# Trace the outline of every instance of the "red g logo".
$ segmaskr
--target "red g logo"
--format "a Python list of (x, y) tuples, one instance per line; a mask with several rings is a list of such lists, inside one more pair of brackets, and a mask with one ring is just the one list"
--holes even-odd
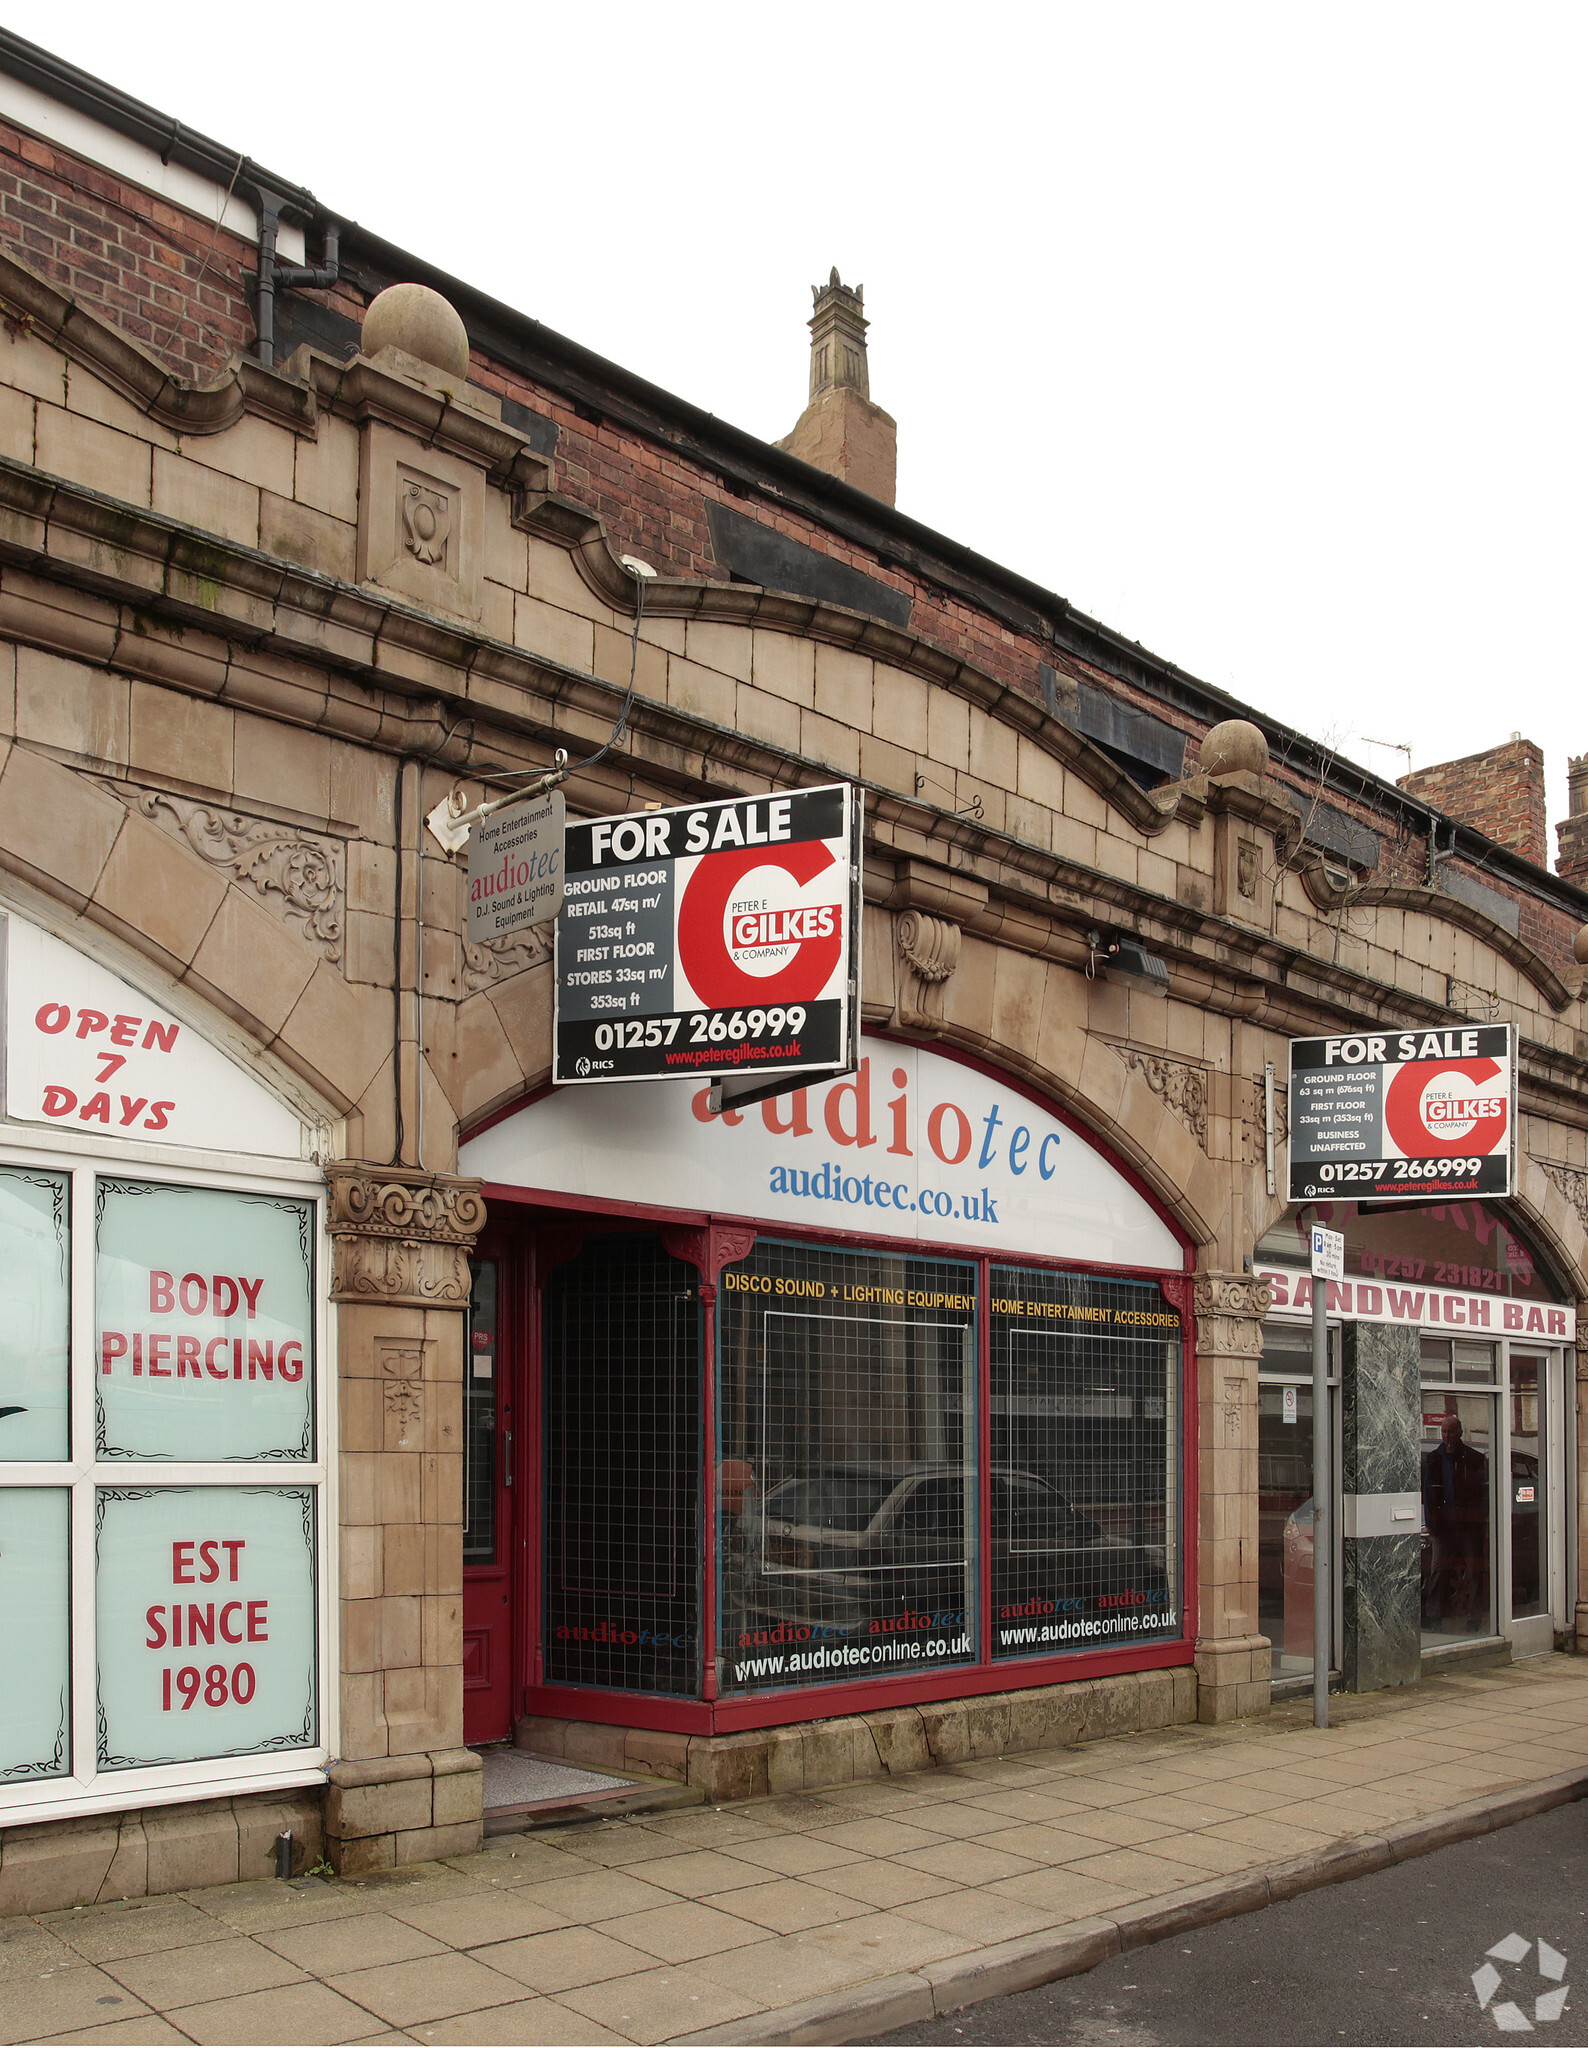
[[(843, 954), (843, 912), (837, 905), (735, 915), (731, 950), (726, 918), (730, 899), (744, 877), (758, 868), (779, 867), (802, 888), (835, 863), (834, 855), (820, 842), (807, 841), (776, 848), (754, 847), (706, 855), (699, 861), (686, 887), (678, 914), (678, 949), (685, 976), (703, 1005), (720, 1007), (811, 1002), (821, 994)], [(748, 972), (734, 955), (793, 946), (793, 956), (777, 971), (759, 975)]]
[[(1408, 1157), (1486, 1156), (1498, 1150), (1506, 1137), (1509, 1104), (1503, 1094), (1480, 1094), (1477, 1088), (1502, 1072), (1498, 1063), (1486, 1057), (1469, 1060), (1437, 1060), (1413, 1062), (1401, 1067), (1388, 1086), (1384, 1118), (1392, 1141)], [(1435, 1089), (1433, 1085), (1443, 1077), (1453, 1077), (1446, 1085)]]

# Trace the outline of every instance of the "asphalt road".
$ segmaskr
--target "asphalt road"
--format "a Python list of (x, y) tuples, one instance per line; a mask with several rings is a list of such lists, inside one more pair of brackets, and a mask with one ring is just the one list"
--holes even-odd
[[(1532, 2037), (1551, 2048), (1588, 2044), (1588, 1802), (1574, 1804), (1395, 1867), (1117, 1957), (1090, 1972), (873, 2039), (893, 2043), (999, 2044), (999, 2048), (1040, 2044), (1199, 2044), (1199, 2048), (1236, 2048), (1236, 2043), (1338, 2048), (1338, 2044), (1479, 2044)], [(1491, 1960), (1503, 1982), (1481, 2009), (1471, 1981), (1492, 1948), (1513, 1934), (1530, 1944), (1525, 1958)], [(1536, 1999), (1581, 1975), (1584, 1993), (1568, 1988), (1561, 2015), (1520, 2029), (1513, 2020), (1534, 2015)], [(1566, 1960), (1563, 1977), (1539, 1974), (1540, 1939)]]

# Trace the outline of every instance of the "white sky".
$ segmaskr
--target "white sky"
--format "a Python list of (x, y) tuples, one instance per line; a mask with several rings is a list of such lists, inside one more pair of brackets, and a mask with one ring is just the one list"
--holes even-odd
[(1027, 8), (876, 4), (514, 5), (283, 13), (210, 12), (200, 34), (151, 33), (148, 10), (79, 0), (33, 32), (63, 56), (314, 190), (326, 204), (691, 401), (769, 439), (787, 432), (805, 400), (810, 286), (833, 265), (866, 288), (873, 397), (899, 419), (901, 509), (1041, 583), (1164, 656), (1394, 777), (1403, 761), (1367, 740), (1409, 742), (1417, 767), (1527, 734), (1546, 749), (1552, 824), (1565, 814), (1565, 756), (1588, 747), (1575, 607), (1584, 548), (1583, 70), (1588, 18), (1581, 6), (1339, 1), (1328, 6), (1108, 0)]

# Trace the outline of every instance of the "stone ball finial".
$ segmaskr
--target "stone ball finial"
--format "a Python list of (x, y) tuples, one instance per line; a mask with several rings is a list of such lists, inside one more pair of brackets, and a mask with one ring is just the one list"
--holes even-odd
[(1264, 735), (1254, 723), (1243, 719), (1230, 719), (1215, 725), (1202, 741), (1200, 752), (1201, 771), (1209, 776), (1243, 772), (1261, 776), (1267, 773), (1269, 765), (1269, 749)]
[(455, 377), (466, 378), (470, 360), (469, 341), (463, 321), (451, 304), (437, 292), (418, 283), (399, 283), (382, 290), (368, 306), (362, 323), (361, 350), (367, 357), (392, 346)]
[(1573, 956), (1577, 963), (1588, 967), (1588, 924), (1578, 929), (1573, 941)]

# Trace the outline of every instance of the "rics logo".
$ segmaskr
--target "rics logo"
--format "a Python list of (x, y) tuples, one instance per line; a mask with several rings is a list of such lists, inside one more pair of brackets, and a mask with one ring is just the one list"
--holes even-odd
[[(1480, 2008), (1489, 2012), (1500, 2032), (1523, 2032), (1560, 2018), (1570, 1989), (1565, 1980), (1567, 1958), (1540, 1938), (1536, 1945), (1513, 1932), (1490, 1948), (1485, 1961), (1471, 1979)], [(1532, 1969), (1523, 1968), (1536, 1946), (1536, 1962)], [(1495, 1962), (1511, 1966), (1503, 1975)], [(1510, 1995), (1495, 2000), (1502, 1991)]]

